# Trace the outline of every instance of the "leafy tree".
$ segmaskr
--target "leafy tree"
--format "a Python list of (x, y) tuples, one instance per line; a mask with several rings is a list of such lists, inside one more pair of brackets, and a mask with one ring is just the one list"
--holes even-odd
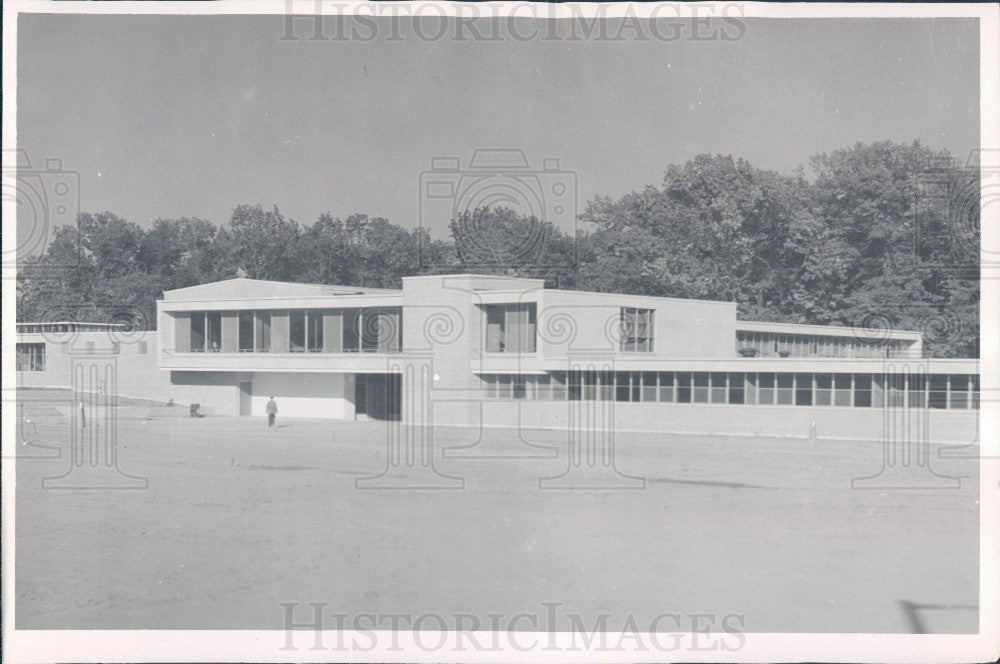
[(510, 208), (500, 207), (482, 207), (462, 212), (450, 222), (450, 230), (458, 265), (461, 271), (492, 274), (507, 274), (545, 279), (554, 285), (567, 286), (573, 283), (577, 256), (576, 239), (555, 227), (551, 222), (541, 221), (537, 217), (520, 215)]
[(979, 258), (979, 174), (953, 167), (948, 154), (921, 145), (886, 142), (857, 145), (812, 157), (813, 181), (801, 170), (788, 176), (760, 169), (732, 156), (701, 155), (682, 165), (668, 165), (662, 182), (616, 199), (596, 197), (581, 216), (589, 231), (571, 236), (543, 221), (502, 207), (468, 210), (451, 220), (451, 241), (432, 240), (424, 229), (407, 230), (383, 218), (356, 214), (340, 219), (324, 213), (314, 225), (303, 228), (274, 209), (240, 204), (222, 229), (201, 218), (158, 219), (148, 231), (109, 212), (79, 214), (76, 226), (57, 228), (45, 254), (27, 259), (18, 275), (18, 320), (132, 320), (152, 326), (156, 300), (165, 290), (237, 276), (376, 287), (399, 287), (403, 276), (465, 271), (540, 277), (553, 286), (616, 292), (736, 301), (742, 318), (919, 330), (924, 333), (926, 352), (933, 356), (978, 356)]
[(233, 211), (228, 226), (221, 230), (216, 239), (221, 249), (220, 255), (230, 257), (230, 264), (226, 267), (244, 276), (255, 279), (289, 280), (297, 269), (295, 258), (301, 232), (297, 223), (284, 217), (275, 205), (270, 211), (265, 211), (261, 206), (239, 205)]
[(625, 196), (617, 202), (607, 198), (596, 199), (586, 209), (582, 219), (594, 226), (595, 262), (586, 268), (584, 284), (597, 290), (610, 290), (657, 295), (737, 301), (742, 314), (753, 317), (786, 318), (788, 303), (789, 250), (796, 248), (789, 241), (794, 230), (807, 227), (811, 220), (807, 186), (802, 178), (788, 178), (754, 168), (744, 161), (722, 156), (702, 155), (684, 165), (668, 167), (661, 189), (653, 186)]
[(819, 318), (855, 326), (877, 318), (883, 325), (922, 331), (925, 335), (925, 351), (934, 356), (978, 356), (978, 312), (979, 290), (978, 177), (953, 166), (947, 151), (935, 151), (917, 142), (903, 144), (884, 142), (857, 145), (812, 158), (817, 177), (814, 187), (815, 206), (831, 241), (839, 246), (849, 267), (838, 274), (846, 297), (829, 305)]

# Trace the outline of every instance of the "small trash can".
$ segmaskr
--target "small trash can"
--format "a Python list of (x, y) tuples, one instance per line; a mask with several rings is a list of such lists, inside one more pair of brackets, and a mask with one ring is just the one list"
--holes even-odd
[(190, 406), (190, 418), (196, 418), (200, 416), (199, 413), (200, 404), (192, 403)]

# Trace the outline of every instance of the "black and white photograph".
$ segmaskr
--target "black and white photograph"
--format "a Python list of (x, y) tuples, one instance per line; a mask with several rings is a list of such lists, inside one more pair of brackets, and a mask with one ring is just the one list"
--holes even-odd
[(202, 661), (597, 662), (966, 662), (1000, 658), (1000, 9), (996, 4), (271, 2), (18, 2), (3, 4), (2, 662)]

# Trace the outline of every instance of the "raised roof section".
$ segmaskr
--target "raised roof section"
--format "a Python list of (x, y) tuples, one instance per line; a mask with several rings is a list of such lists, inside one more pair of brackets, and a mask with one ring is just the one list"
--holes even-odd
[(397, 289), (389, 289), (276, 281), (241, 278), (236, 278), (222, 281), (171, 290), (164, 292), (164, 301), (230, 300), (235, 299), (260, 299), (339, 296), (348, 295), (381, 294), (398, 294), (402, 292)]

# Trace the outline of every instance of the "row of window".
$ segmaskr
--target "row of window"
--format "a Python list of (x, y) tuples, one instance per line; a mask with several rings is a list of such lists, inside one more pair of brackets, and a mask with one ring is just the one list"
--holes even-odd
[(45, 370), (45, 343), (16, 343), (16, 370), (20, 371), (41, 372)]
[[(526, 353), (535, 352), (537, 347), (537, 308), (535, 303), (522, 303), (518, 304), (493, 304), (483, 305), (485, 317), (485, 331), (484, 350), (490, 353)], [(624, 352), (650, 352), (654, 350), (654, 330), (655, 310), (649, 309), (622, 307), (619, 314), (619, 349)]]
[[(16, 343), (16, 370), (23, 372), (45, 372), (46, 343), (42, 342)], [(78, 351), (82, 350), (83, 354), (92, 354), (97, 352), (96, 342), (83, 342), (82, 348), (76, 347)], [(121, 342), (111, 342), (109, 349), (102, 349), (102, 353), (109, 353), (115, 355), (121, 354)], [(136, 351), (137, 355), (146, 355), (148, 351), (148, 342), (144, 341), (135, 342)], [(62, 342), (60, 346), (63, 354), (69, 354), (71, 350), (71, 342)]]
[(620, 350), (627, 352), (650, 352), (654, 350), (653, 344), (654, 338), (654, 310), (628, 307), (621, 309), (619, 321), (620, 329)]
[(536, 303), (522, 303), (520, 304), (495, 304), (483, 305), (485, 317), (485, 351), (492, 353), (530, 353), (536, 351)]
[(875, 374), (709, 372), (658, 372), (566, 371), (535, 375), (481, 374), (485, 397), (496, 399), (576, 400), (611, 400), (627, 402), (643, 402), (860, 407), (901, 407), (947, 409), (977, 409), (979, 405), (979, 376), (967, 374)]
[(849, 337), (762, 332), (737, 331), (736, 352), (746, 356), (762, 356), (855, 358), (898, 357), (908, 355), (911, 342), (900, 340), (865, 339)]
[[(294, 353), (321, 352), (398, 352), (401, 348), (401, 310), (397, 308), (334, 309), (289, 310), (278, 313), (266, 310), (234, 312), (236, 317), (235, 338), (227, 338), (222, 312), (190, 312), (188, 348), (191, 352), (239, 352), (243, 353), (290, 352)], [(274, 319), (279, 316), (287, 316), (287, 339), (278, 342), (274, 333)]]

